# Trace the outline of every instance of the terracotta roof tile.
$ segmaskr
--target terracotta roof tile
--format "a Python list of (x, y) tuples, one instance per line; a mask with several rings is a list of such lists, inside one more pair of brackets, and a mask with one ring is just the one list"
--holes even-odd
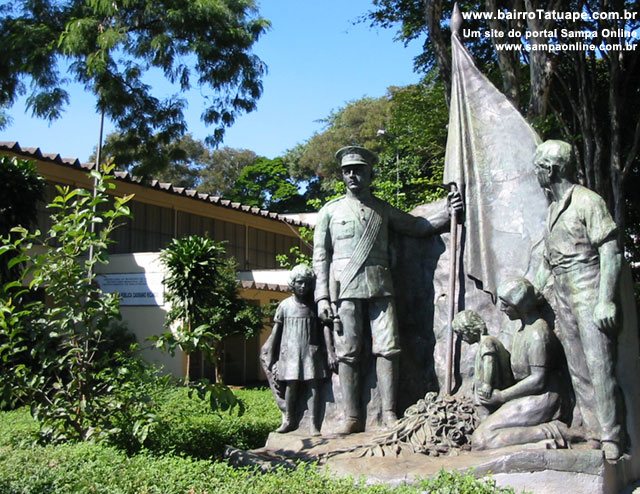
[[(157, 179), (145, 182), (139, 177), (132, 175), (128, 172), (118, 171), (113, 174), (117, 180), (126, 181), (161, 190), (166, 192), (204, 201), (250, 214), (265, 217), (296, 226), (310, 226), (296, 219), (284, 217), (276, 213), (224, 199), (219, 196), (199, 193), (195, 190), (182, 187), (174, 187), (169, 183), (160, 183)], [(61, 158), (59, 154), (48, 153), (44, 154), (36, 147), (21, 147), (17, 141), (0, 141), (0, 151), (10, 151), (26, 158), (34, 158), (46, 162), (51, 162), (62, 166), (66, 166), (84, 171), (89, 170), (94, 166), (90, 163), (82, 163), (76, 158)]]
[(240, 283), (243, 289), (248, 289), (267, 290), (286, 293), (290, 291), (290, 287), (283, 285), (275, 284), (259, 283), (254, 281), (248, 280), (242, 280)]

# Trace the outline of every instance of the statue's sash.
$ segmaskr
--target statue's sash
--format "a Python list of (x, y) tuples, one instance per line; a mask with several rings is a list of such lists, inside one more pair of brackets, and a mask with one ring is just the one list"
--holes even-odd
[(365, 227), (364, 231), (357, 244), (352, 255), (344, 269), (338, 278), (340, 289), (338, 298), (340, 299), (360, 268), (361, 268), (370, 253), (379, 233), (383, 220), (382, 216), (372, 208), (370, 217)]

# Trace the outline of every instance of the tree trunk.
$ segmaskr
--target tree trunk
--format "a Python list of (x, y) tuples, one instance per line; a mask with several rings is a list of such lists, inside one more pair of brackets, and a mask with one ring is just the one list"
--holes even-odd
[[(498, 60), (499, 68), (502, 76), (503, 86), (503, 92), (510, 101), (518, 108), (520, 103), (520, 52), (516, 51), (500, 50), (495, 50)], [(510, 28), (515, 27), (516, 24), (502, 23), (497, 19), (498, 5), (496, 0), (486, 0), (486, 10), (495, 14), (493, 19), (488, 20), (490, 30), (508, 32)], [(521, 2), (515, 2), (514, 9), (523, 10), (517, 5)], [(495, 49), (496, 41), (492, 36), (492, 42)], [(518, 42), (521, 40), (507, 40), (507, 42)], [(498, 39), (499, 43), (504, 43), (505, 39)]]
[(623, 174), (620, 127), (621, 112), (620, 75), (620, 63), (617, 54), (611, 53), (609, 57), (609, 69), (610, 75), (608, 100), (609, 104), (610, 146), (611, 188), (612, 209), (614, 218), (619, 228), (619, 232), (622, 233), (624, 228), (624, 214), (625, 210), (624, 203)]
[[(554, 70), (552, 60), (548, 52), (541, 50), (531, 50), (530, 55), (530, 97), (527, 114), (530, 119), (543, 119), (547, 114), (549, 95), (549, 91)], [(547, 38), (539, 34), (552, 27), (552, 23), (548, 21), (546, 22), (536, 16), (527, 20), (527, 26), (530, 32), (537, 33), (529, 38), (531, 45), (541, 45), (547, 43)], [(524, 0), (525, 7), (528, 12), (535, 12), (540, 6), (532, 0)]]
[(451, 86), (451, 56), (449, 50), (450, 41), (444, 37), (440, 24), (442, 17), (442, 0), (424, 0), (424, 9), (426, 25), (428, 30), (428, 36), (430, 41), (433, 45), (441, 78), (445, 88), (447, 103), (449, 105)]
[(222, 341), (218, 340), (213, 346), (214, 351), (212, 357), (213, 357), (214, 377), (214, 382), (216, 383), (223, 382), (223, 375), (221, 363), (221, 359)]

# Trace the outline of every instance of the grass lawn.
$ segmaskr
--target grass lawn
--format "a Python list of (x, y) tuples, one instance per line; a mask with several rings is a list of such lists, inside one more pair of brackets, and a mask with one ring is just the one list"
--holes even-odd
[(251, 469), (234, 468), (218, 460), (225, 443), (245, 449), (263, 446), (269, 432), (279, 425), (280, 415), (269, 390), (237, 390), (236, 394), (243, 400), (246, 410), (241, 417), (235, 412), (210, 413), (206, 404), (196, 399), (189, 399), (184, 389), (173, 388), (164, 395), (160, 426), (150, 434), (146, 450), (130, 456), (115, 447), (94, 442), (41, 445), (33, 443), (37, 427), (27, 408), (0, 413), (0, 494), (144, 494), (283, 493), (416, 493), (480, 494), (513, 492), (495, 488), (490, 483), (478, 482), (471, 478), (443, 472), (438, 476), (420, 485), (391, 488), (379, 485), (367, 486), (352, 479), (333, 479), (317, 472), (312, 467), (302, 466), (297, 471), (283, 470), (267, 474), (260, 474)]

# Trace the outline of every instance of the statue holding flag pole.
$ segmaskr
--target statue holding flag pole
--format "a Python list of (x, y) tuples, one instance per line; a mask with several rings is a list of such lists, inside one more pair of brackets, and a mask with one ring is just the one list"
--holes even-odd
[[(383, 435), (346, 447), (328, 445), (331, 457), (360, 450), (362, 456), (395, 456), (401, 451), (433, 457), (449, 453), (461, 455), (458, 464), (510, 475), (519, 482), (521, 472), (532, 476), (528, 489), (546, 494), (545, 481), (563, 489), (567, 482), (585, 482), (583, 492), (609, 493), (640, 478), (640, 367), (636, 313), (630, 274), (617, 250), (612, 265), (599, 249), (615, 237), (610, 224), (604, 235), (575, 240), (574, 233), (591, 227), (555, 228), (553, 222), (571, 210), (581, 210), (561, 186), (550, 195), (543, 178), (553, 183), (556, 162), (545, 168), (535, 153), (547, 148), (516, 107), (481, 74), (458, 37), (462, 19), (456, 4), (451, 20), (452, 82), (444, 181), (451, 191), (457, 189), (465, 213), (462, 219), (459, 209), (446, 213), (442, 202), (421, 205), (412, 211), (408, 231), (438, 234), (422, 236), (395, 235), (388, 218), (393, 214), (369, 195), (370, 163), (365, 149), (345, 149), (338, 153), (349, 195), (325, 206), (316, 227), (314, 266), (322, 283), (316, 294), (320, 316), (332, 325), (343, 346), (341, 375), (325, 385), (325, 422), (332, 422), (327, 431), (353, 433), (366, 428), (362, 418), (376, 417), (393, 407), (407, 412)], [(476, 312), (493, 344), (486, 344), (476, 359), (476, 339), (464, 339), (451, 333), (453, 315), (459, 311)], [(383, 356), (375, 339), (390, 332), (376, 324), (369, 307), (391, 306), (398, 320), (392, 324), (393, 352)], [(580, 242), (598, 253), (569, 275), (558, 267)], [(478, 367), (500, 346), (513, 379), (492, 379), (497, 368)], [(478, 387), (477, 405), (485, 406), (488, 417), (481, 417), (473, 410), (474, 376), (492, 375), (488, 386)], [(592, 281), (602, 276), (604, 280), (565, 294), (562, 287), (587, 271)], [(379, 463), (357, 463), (357, 474), (380, 474)], [(561, 256), (548, 244), (559, 231), (564, 230)], [(414, 218), (440, 218), (424, 230)], [(452, 468), (445, 458), (442, 463), (421, 462), (429, 468)], [(382, 223), (368, 227), (372, 211), (381, 215)], [(383, 239), (373, 246), (357, 240), (368, 236)], [(408, 478), (407, 462), (394, 480)], [(369, 290), (366, 296), (353, 297), (355, 287)], [(358, 363), (363, 350), (375, 358)], [(374, 284), (382, 271), (387, 285)], [(348, 180), (358, 166), (360, 180)], [(540, 265), (544, 275), (532, 284)], [(399, 378), (402, 386), (384, 388)], [(579, 297), (582, 314), (574, 315)], [(378, 369), (391, 369), (391, 374), (377, 373)], [(584, 385), (573, 394), (571, 385)], [(559, 335), (563, 347), (554, 343)], [(602, 342), (584, 351), (594, 341)], [(494, 449), (489, 455), (479, 450)], [(565, 451), (545, 450), (566, 447)]]
[(367, 424), (361, 405), (363, 393), (361, 363), (364, 353), (367, 325), (371, 333), (371, 352), (374, 356), (377, 388), (380, 397), (382, 426), (389, 428), (396, 422), (396, 399), (398, 384), (398, 355), (401, 351), (395, 304), (395, 291), (390, 269), (389, 248), (389, 232), (420, 237), (430, 236), (442, 229), (449, 221), (449, 215), (454, 216), (463, 208), (459, 194), (451, 193), (448, 198), (449, 212), (445, 207), (429, 218), (410, 215), (373, 196), (370, 190), (372, 168), (377, 162), (376, 154), (360, 146), (347, 146), (337, 151), (336, 156), (340, 162), (347, 194), (329, 202), (320, 210), (314, 234), (313, 267), (317, 277), (315, 295), (319, 318), (339, 329), (334, 334), (341, 395), (343, 418), (335, 433), (344, 434), (362, 432)]
[[(451, 108), (444, 177), (444, 183), (455, 183), (462, 190), (466, 207), (466, 219), (462, 233), (461, 285), (457, 293), (449, 291), (462, 308), (476, 310), (486, 318), (496, 316), (496, 288), (510, 277), (538, 278), (536, 285), (542, 290), (553, 271), (556, 280), (553, 289), (545, 292), (553, 309), (550, 320), (561, 339), (568, 362), (564, 399), (570, 398), (569, 377), (575, 391), (577, 404), (572, 417), (565, 416), (564, 420), (577, 428), (570, 431), (574, 439), (589, 439), (588, 447), (602, 447), (607, 461), (616, 462), (622, 457), (620, 397), (617, 393), (614, 359), (616, 353), (614, 324), (618, 299), (624, 300), (624, 291), (633, 292), (628, 284), (625, 290), (617, 290), (621, 255), (616, 249), (615, 226), (602, 201), (594, 211), (590, 204), (574, 204), (565, 198), (558, 207), (561, 193), (550, 191), (550, 182), (564, 180), (565, 190), (572, 189), (571, 179), (557, 171), (544, 181), (539, 172), (542, 157), (557, 141), (542, 142), (516, 108), (478, 71), (460, 40), (458, 33), (462, 19), (456, 4), (451, 20), (452, 66)], [(620, 330), (636, 349), (635, 310), (628, 302), (622, 311), (627, 327)], [(577, 219), (574, 226), (552, 229), (564, 209), (583, 212), (584, 220)], [(447, 341), (444, 383), (451, 382), (454, 371), (453, 351)], [(604, 223), (610, 226), (601, 240), (594, 234), (584, 241), (579, 238), (580, 228), (595, 232)], [(585, 278), (587, 273), (595, 273), (589, 277), (589, 290), (557, 281), (577, 277)], [(601, 242), (611, 247), (612, 255), (597, 254)], [(637, 355), (619, 364), (637, 368)], [(580, 253), (588, 251), (597, 253), (588, 260), (581, 261)], [(605, 218), (597, 225), (591, 224), (589, 219), (595, 216)], [(458, 262), (458, 253), (451, 252), (452, 265)], [(566, 275), (568, 262), (577, 269)], [(547, 216), (548, 200), (554, 201)], [(497, 328), (505, 325), (496, 317)], [(598, 291), (599, 272), (603, 278)], [(604, 315), (604, 305), (611, 309)], [(636, 393), (627, 393), (627, 400)]]

